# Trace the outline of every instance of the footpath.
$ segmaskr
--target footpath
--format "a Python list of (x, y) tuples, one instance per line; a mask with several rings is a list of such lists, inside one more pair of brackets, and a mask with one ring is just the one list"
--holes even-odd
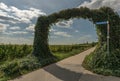
[(83, 52), (79, 54), (65, 59), (61, 61), (54, 64), (52, 64), (43, 68), (37, 70), (22, 76), (10, 81), (120, 81), (120, 78), (119, 77), (109, 76), (104, 76), (95, 74), (89, 71), (84, 69), (81, 65), (86, 55), (90, 54), (93, 50), (94, 52), (95, 46), (94, 48), (88, 49), (88, 50)]

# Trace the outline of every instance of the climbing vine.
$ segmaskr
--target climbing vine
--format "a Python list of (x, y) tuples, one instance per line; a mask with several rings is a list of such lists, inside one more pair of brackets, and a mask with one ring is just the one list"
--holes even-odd
[(76, 8), (63, 10), (59, 12), (55, 13), (52, 14), (47, 16), (43, 16), (39, 17), (35, 27), (35, 31), (34, 46), (33, 55), (35, 55), (42, 63), (42, 60), (46, 59), (50, 58), (49, 59), (53, 60), (54, 58), (49, 48), (48, 40), (49, 30), (53, 24), (57, 23), (58, 21), (67, 20), (75, 18), (80, 18), (87, 19), (93, 23), (95, 24), (96, 22), (101, 21), (109, 21), (110, 23), (110, 53), (108, 57), (107, 55), (106, 50), (106, 42), (107, 28), (106, 26), (108, 25), (96, 25), (96, 30), (98, 37), (98, 44), (95, 51), (85, 60), (83, 65), (91, 69), (96, 68), (112, 68), (116, 69), (120, 68), (120, 18), (118, 14), (112, 9), (108, 7), (102, 7), (98, 9), (91, 9), (84, 7), (80, 7), (82, 8)]

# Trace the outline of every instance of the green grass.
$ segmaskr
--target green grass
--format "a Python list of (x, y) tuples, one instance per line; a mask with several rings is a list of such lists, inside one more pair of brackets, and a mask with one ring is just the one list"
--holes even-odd
[(75, 49), (69, 52), (58, 52), (52, 54), (57, 58), (58, 61), (69, 57), (75, 55), (76, 55), (90, 48), (91, 47), (87, 48), (86, 48), (82, 50), (80, 49)]
[[(5, 46), (3, 45), (2, 44), (1, 49), (4, 49), (0, 54), (2, 54), (2, 55), (0, 56), (3, 57), (4, 54), (4, 58), (3, 58), (2, 59), (0, 63), (0, 81), (6, 81), (10, 79), (12, 79), (25, 74), (40, 68), (45, 66), (42, 66), (38, 59), (32, 55), (31, 54), (24, 54), (23, 52), (21, 54), (23, 55), (20, 55), (16, 53), (14, 53), (14, 51), (17, 52), (20, 52), (21, 49), (25, 48), (27, 49), (23, 51), (26, 52), (27, 53), (28, 51), (26, 50), (29, 50), (29, 53), (30, 53), (31, 47), (32, 46), (26, 46), (28, 45), (23, 46), (17, 45), (13, 46), (15, 45), (9, 45)], [(53, 54), (56, 58), (56, 60), (52, 60), (48, 58), (49, 59), (45, 59), (45, 62), (48, 62), (47, 65), (53, 63), (54, 63), (61, 60), (69, 57), (80, 53), (81, 52), (86, 50), (92, 47), (94, 45), (88, 44), (90, 45), (86, 45), (82, 44), (83, 45), (59, 45), (51, 46), (51, 51), (52, 49)], [(13, 51), (13, 50), (11, 52), (10, 49), (16, 49)], [(14, 55), (18, 55), (16, 56), (10, 55), (13, 53)], [(5, 50), (6, 47), (6, 51), (7, 50), (10, 52), (3, 51)]]

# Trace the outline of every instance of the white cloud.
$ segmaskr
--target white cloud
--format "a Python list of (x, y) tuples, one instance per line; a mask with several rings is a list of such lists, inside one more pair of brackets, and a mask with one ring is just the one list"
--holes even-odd
[(5, 20), (0, 19), (0, 22), (5, 22)]
[(89, 1), (86, 1), (79, 6), (79, 7), (83, 6), (87, 6), (86, 7), (94, 9), (99, 8), (103, 6), (107, 6), (112, 8), (116, 10), (116, 11), (120, 11), (120, 0), (93, 0)]
[(14, 21), (4, 20), (2, 19), (4, 18), (0, 19), (0, 22), (4, 22), (8, 23), (17, 24), (19, 22)]
[(0, 23), (0, 32), (4, 32), (7, 28), (9, 25), (8, 24), (4, 24)]
[(54, 36), (55, 35), (66, 37), (71, 37), (71, 35), (70, 35), (66, 32), (54, 32)]
[(34, 27), (35, 29), (35, 25), (33, 24), (30, 25), (30, 26), (26, 28), (26, 30), (31, 31), (35, 31)]
[(81, 37), (78, 39), (81, 41), (88, 41), (93, 37), (90, 35), (85, 35)]
[(1, 2), (0, 5), (0, 19), (2, 16), (3, 19), (8, 20), (16, 21), (17, 22), (18, 21), (24, 23), (30, 23), (31, 21), (31, 19), (35, 18), (41, 15), (47, 15), (45, 13), (38, 9), (34, 8), (24, 9), (26, 10), (16, 8), (15, 6), (8, 6), (5, 4)]
[(73, 23), (73, 21), (71, 20), (67, 20), (69, 21), (61, 21), (55, 24), (59, 27), (64, 28), (70, 28), (70, 27)]
[(49, 36), (49, 39), (58, 38), (57, 36)]
[(34, 35), (34, 33), (31, 34)]
[(7, 5), (1, 2), (0, 5), (0, 9), (7, 11), (11, 11), (10, 10)]
[(15, 30), (20, 30), (20, 27), (16, 26), (17, 27), (11, 27), (8, 29)]
[(75, 30), (76, 33), (80, 31), (76, 30)]
[(26, 31), (6, 31), (4, 32), (2, 33), (4, 34), (13, 36), (11, 35), (24, 35), (29, 33)]
[(52, 28), (48, 31), (53, 32), (57, 31), (56, 30)]
[(8, 21), (8, 22), (13, 24), (17, 24), (19, 22), (13, 21)]
[(13, 32), (10, 33), (14, 34), (27, 34), (29, 32), (23, 31), (17, 31)]
[(28, 34), (28, 32), (24, 31), (6, 31), (2, 33), (8, 35), (13, 35), (18, 34), (16, 35), (21, 34), (23, 35), (24, 34)]
[[(31, 31), (35, 31), (35, 24), (30, 24), (26, 29), (26, 30)], [(52, 28), (48, 31), (53, 32), (57, 31), (56, 30)]]
[(0, 39), (0, 43), (9, 44), (9, 43), (14, 44), (33, 44), (33, 38), (29, 39), (30, 38), (17, 37), (4, 37), (6, 36), (2, 37), (1, 35)]

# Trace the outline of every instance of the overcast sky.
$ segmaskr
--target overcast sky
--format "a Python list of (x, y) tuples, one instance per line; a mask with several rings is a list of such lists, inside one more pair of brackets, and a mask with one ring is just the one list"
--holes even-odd
[[(117, 12), (120, 14), (120, 0), (0, 0), (0, 43), (4, 43), (23, 44), (33, 44), (34, 34), (34, 27), (38, 16), (44, 15), (48, 15), (61, 10), (69, 8), (73, 8), (78, 7), (85, 6), (92, 9), (98, 8), (102, 6), (108, 6), (112, 8)], [(56, 25), (52, 26), (50, 30), (49, 41), (50, 44), (68, 44), (83, 43), (87, 41), (89, 42), (96, 41), (97, 39), (97, 37), (94, 25), (90, 22), (88, 20), (80, 19), (72, 19), (74, 20), (65, 21), (56, 23)]]

